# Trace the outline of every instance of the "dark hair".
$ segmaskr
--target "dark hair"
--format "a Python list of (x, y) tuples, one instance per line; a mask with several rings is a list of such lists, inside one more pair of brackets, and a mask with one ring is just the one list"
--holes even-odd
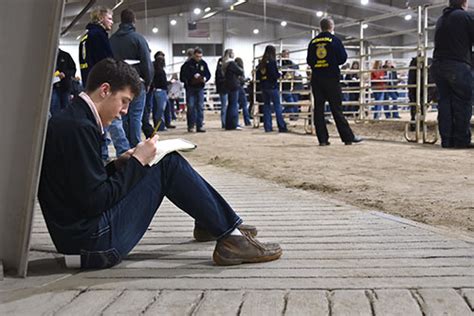
[(274, 46), (272, 45), (267, 45), (264, 52), (263, 56), (259, 64), (259, 68), (261, 66), (265, 67), (265, 66), (267, 62), (272, 60), (276, 60), (276, 50)]
[(449, 6), (455, 8), (459, 8), (463, 6), (467, 1), (468, 0), (449, 0)]
[(326, 17), (327, 18), (323, 18), (320, 22), (320, 25), (321, 29), (323, 32), (328, 31), (331, 29), (334, 24), (334, 20), (333, 22), (332, 18)]
[(156, 54), (155, 52), (154, 59), (157, 59), (159, 57), (165, 57), (165, 56), (164, 52), (160, 51), (159, 50)]
[(121, 22), (124, 23), (135, 23), (135, 13), (130, 9), (124, 9), (121, 13)]
[(155, 59), (154, 66), (155, 71), (159, 70), (163, 70), (165, 66), (165, 59), (163, 57), (159, 56)]
[(198, 53), (199, 54), (203, 54), (203, 52), (201, 48), (199, 47), (195, 47), (193, 53), (194, 54)]
[(91, 92), (99, 88), (103, 83), (107, 83), (110, 85), (112, 93), (129, 87), (134, 96), (140, 95), (141, 87), (141, 83), (140, 78), (137, 72), (133, 67), (122, 61), (117, 61), (111, 58), (106, 58), (97, 63), (91, 70), (87, 78), (86, 91)]
[(238, 57), (234, 59), (236, 60), (235, 61), (238, 66), (243, 69), (244, 67), (242, 58)]

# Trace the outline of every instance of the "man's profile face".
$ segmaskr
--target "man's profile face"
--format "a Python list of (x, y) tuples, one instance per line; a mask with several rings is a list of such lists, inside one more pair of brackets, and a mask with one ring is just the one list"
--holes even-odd
[(112, 14), (108, 13), (107, 13), (102, 17), (101, 22), (104, 27), (106, 31), (108, 31), (112, 30), (113, 21), (113, 17)]
[(202, 58), (203, 54), (201, 53), (194, 53), (193, 57), (196, 62), (200, 62), (198, 61), (202, 60)]
[(118, 118), (121, 118), (121, 116), (127, 114), (128, 108), (131, 101), (133, 100), (134, 96), (129, 87), (125, 88), (112, 93), (110, 92), (106, 95), (102, 103), (102, 106), (99, 112), (102, 122), (106, 126), (110, 125), (112, 121)]

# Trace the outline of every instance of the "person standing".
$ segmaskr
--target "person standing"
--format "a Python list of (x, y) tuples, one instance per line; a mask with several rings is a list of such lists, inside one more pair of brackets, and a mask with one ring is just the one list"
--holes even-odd
[(328, 133), (324, 116), (324, 106), (326, 101), (328, 101), (338, 131), (341, 139), (346, 145), (350, 145), (362, 141), (362, 138), (354, 135), (350, 127), (341, 110), (342, 104), (342, 93), (340, 83), (340, 71), (339, 66), (345, 63), (347, 59), (347, 54), (341, 41), (333, 35), (335, 26), (334, 21), (330, 18), (325, 18), (320, 21), (321, 32), (309, 44), (307, 54), (307, 63), (312, 69), (311, 83), (313, 96), (315, 101), (314, 110), (314, 121), (318, 140), (320, 146), (325, 146), (330, 145)]
[(472, 115), (472, 109), (471, 98), (472, 94), (471, 83), (472, 79), (471, 70), (471, 51), (474, 40), (474, 18), (467, 12), (468, 6), (468, 0), (449, 0), (449, 7), (445, 8), (442, 15), (436, 23), (433, 58), (433, 75), (439, 93), (438, 112), (438, 123), (442, 148), (473, 148), (474, 146), (471, 142), (470, 120)]
[(257, 81), (259, 81), (263, 99), (263, 114), (264, 128), (265, 132), (272, 132), (272, 114), (271, 104), (273, 104), (275, 114), (279, 131), (280, 132), (287, 132), (287, 127), (282, 114), (282, 110), (278, 86), (278, 80), (281, 76), (281, 74), (278, 70), (276, 59), (276, 51), (275, 47), (271, 45), (267, 45), (265, 49), (264, 54), (257, 67)]
[(57, 76), (60, 81), (53, 84), (53, 89), (51, 99), (51, 114), (53, 115), (60, 111), (64, 109), (69, 105), (72, 92), (72, 80), (75, 75), (76, 71), (76, 66), (71, 56), (66, 52), (58, 48), (58, 52), (56, 64), (56, 72)]
[(247, 96), (245, 89), (245, 82), (246, 82), (244, 70), (244, 66), (242, 58), (238, 57), (234, 59), (236, 63), (243, 71), (243, 75), (239, 76), (239, 80), (240, 84), (238, 98), (239, 107), (242, 108), (242, 112), (245, 126), (251, 126), (250, 115), (248, 107)]
[(225, 77), (222, 66), (222, 61), (224, 57), (225, 59), (225, 53), (224, 56), (220, 58), (219, 59), (217, 63), (215, 74), (215, 81), (216, 91), (219, 96), (221, 108), (220, 110), (221, 122), (221, 127), (225, 129), (226, 118), (228, 102), (228, 93), (225, 86)]
[(203, 127), (204, 115), (203, 111), (204, 107), (204, 87), (206, 82), (210, 79), (211, 75), (207, 63), (202, 59), (203, 55), (203, 50), (197, 46), (194, 50), (192, 58), (187, 61), (183, 66), (181, 74), (181, 80), (185, 83), (188, 100), (188, 110), (189, 114), (188, 121), (188, 132), (193, 132), (196, 126), (196, 132), (200, 133), (207, 132)]
[(398, 106), (396, 103), (398, 99), (398, 95), (397, 88), (399, 82), (398, 77), (397, 71), (396, 71), (392, 61), (390, 60), (386, 60), (383, 68), (387, 69), (386, 70), (387, 86), (387, 90), (384, 94), (384, 100), (387, 101), (391, 99), (395, 104), (390, 107), (390, 105), (385, 105), (383, 109), (387, 110), (386, 115), (387, 118), (391, 118), (400, 119), (398, 110)]
[(226, 120), (225, 129), (230, 130), (241, 129), (238, 123), (239, 118), (238, 105), (238, 100), (240, 84), (239, 76), (241, 76), (244, 74), (243, 70), (238, 66), (234, 60), (234, 53), (232, 49), (227, 49), (224, 54), (222, 61), (222, 69), (224, 73), (225, 80), (224, 82), (226, 90), (228, 94), (228, 106), (226, 116)]
[[(113, 58), (112, 50), (108, 36), (108, 32), (111, 31), (113, 23), (113, 13), (111, 9), (104, 7), (98, 7), (92, 11), (90, 23), (86, 26), (87, 32), (80, 40), (79, 49), (79, 58), (83, 87), (86, 88), (89, 73), (95, 64), (106, 58)], [(115, 148), (117, 157), (124, 153), (131, 148), (124, 131), (121, 118), (116, 118), (105, 130), (105, 135), (109, 132)], [(107, 141), (103, 143), (102, 154), (102, 158), (105, 162), (109, 159), (108, 148), (107, 144), (111, 139), (105, 136)]]
[[(290, 59), (290, 53), (288, 49), (284, 49), (281, 53), (281, 58), (282, 74), (284, 82), (282, 84), (282, 96), (283, 100), (288, 104), (283, 107), (283, 113), (297, 113), (299, 109), (293, 104), (299, 101), (297, 94), (293, 94), (291, 91), (295, 88), (293, 87), (296, 71), (299, 67)], [(295, 117), (291, 116), (290, 120)]]
[(167, 78), (166, 73), (164, 69), (165, 65), (165, 61), (164, 57), (159, 56), (155, 56), (154, 67), (155, 72), (153, 80), (154, 98), (153, 106), (152, 110), (154, 127), (156, 128), (159, 123), (158, 131), (162, 131), (166, 130), (165, 123), (165, 109), (167, 105), (168, 101), (167, 90)]
[(110, 42), (115, 59), (120, 60), (130, 60), (137, 62), (134, 66), (143, 82), (141, 92), (136, 96), (130, 105), (128, 113), (122, 117), (123, 123), (123, 127), (132, 148), (136, 146), (141, 140), (141, 128), (142, 120), (146, 99), (146, 93), (151, 83), (153, 76), (153, 68), (151, 62), (149, 46), (145, 38), (140, 34), (136, 32), (135, 23), (135, 14), (131, 9), (126, 9), (121, 12), (121, 23), (118, 30), (110, 37)]

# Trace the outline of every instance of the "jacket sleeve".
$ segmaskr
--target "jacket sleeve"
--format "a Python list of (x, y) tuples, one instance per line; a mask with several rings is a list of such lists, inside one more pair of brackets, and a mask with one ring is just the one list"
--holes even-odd
[(130, 191), (132, 187), (140, 181), (146, 173), (148, 169), (140, 164), (135, 158), (131, 158), (122, 170), (114, 172), (108, 168), (104, 167), (100, 155), (96, 152), (100, 145), (97, 135), (97, 131), (93, 128), (89, 126), (79, 126), (63, 137), (63, 147), (67, 148), (65, 156), (70, 164), (66, 178), (67, 183), (72, 195), (72, 201), (79, 209), (83, 210), (85, 215), (89, 217), (93, 217), (100, 214), (117, 203)]
[(205, 72), (204, 76), (206, 77), (206, 82), (210, 80), (211, 76), (211, 74), (209, 70), (208, 66), (206, 62), (204, 62), (205, 69), (204, 73)]
[(186, 84), (188, 80), (187, 69), (187, 62), (186, 62), (181, 66), (180, 73), (180, 81)]
[(308, 46), (307, 55), (307, 63), (312, 69), (316, 63), (316, 56), (314, 53), (313, 45), (312, 44), (312, 40)]
[(150, 85), (154, 75), (154, 72), (153, 67), (151, 62), (150, 51), (147, 41), (142, 37), (140, 35), (139, 42), (139, 55), (140, 63), (139, 65), (140, 71), (143, 76), (143, 78), (147, 87)]
[(271, 61), (268, 65), (268, 67), (269, 77), (273, 79), (279, 79), (281, 76), (280, 71), (279, 73), (278, 68), (276, 62), (277, 61)]
[(244, 74), (244, 73), (243, 69), (238, 66), (235, 62), (231, 62), (229, 65), (229, 70), (233, 72), (236, 76), (243, 76)]
[(338, 38), (334, 37), (334, 42), (335, 46), (334, 46), (336, 57), (336, 58), (338, 65), (340, 65), (344, 64), (347, 60), (347, 53), (345, 49), (343, 44)]

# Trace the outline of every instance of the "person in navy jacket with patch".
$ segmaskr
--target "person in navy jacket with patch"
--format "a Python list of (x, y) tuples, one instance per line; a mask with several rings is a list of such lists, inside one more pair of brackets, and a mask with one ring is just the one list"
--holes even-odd
[(334, 21), (330, 18), (325, 18), (320, 21), (321, 31), (309, 44), (307, 55), (307, 62), (312, 70), (311, 82), (313, 95), (315, 100), (314, 109), (314, 120), (317, 136), (320, 146), (325, 146), (329, 145), (329, 137), (324, 116), (324, 104), (328, 100), (332, 114), (342, 141), (347, 145), (363, 140), (354, 135), (347, 121), (341, 111), (342, 103), (342, 93), (340, 83), (340, 71), (339, 66), (345, 63), (347, 59), (347, 54), (341, 41), (333, 35), (334, 31)]

